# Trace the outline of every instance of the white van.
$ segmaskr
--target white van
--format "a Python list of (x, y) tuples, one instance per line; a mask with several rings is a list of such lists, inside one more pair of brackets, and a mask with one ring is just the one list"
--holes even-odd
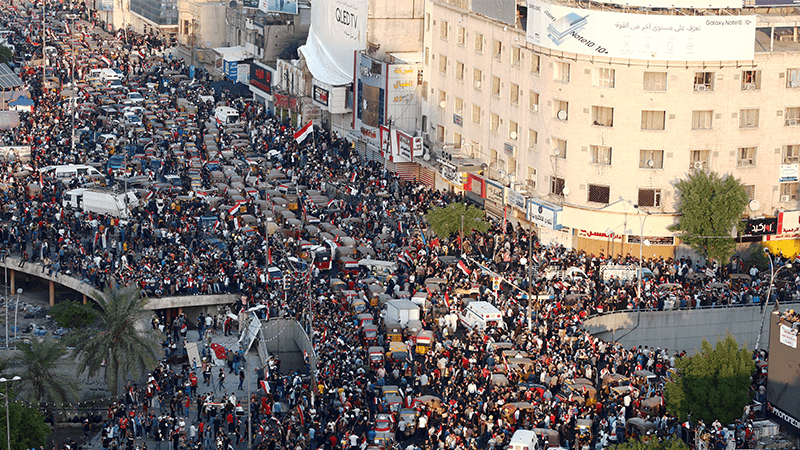
[(239, 119), (239, 115), (238, 111), (234, 108), (229, 107), (225, 106), (217, 106), (214, 111), (215, 112), (214, 116), (216, 121), (218, 125), (226, 125), (236, 123)]
[(61, 180), (64, 184), (68, 184), (73, 178), (82, 175), (90, 179), (102, 179), (105, 177), (96, 168), (86, 165), (71, 164), (67, 165), (48, 166), (40, 169), (41, 175), (49, 176)]
[(507, 450), (539, 450), (539, 441), (534, 431), (528, 430), (517, 430), (512, 437)]
[(503, 316), (500, 310), (490, 303), (485, 301), (474, 301), (469, 303), (460, 316), (461, 320), (468, 328), (482, 330), (491, 325), (501, 328), (504, 328)]
[(68, 208), (75, 210), (82, 210), (82, 206), (83, 194), (87, 189), (83, 188), (79, 188), (70, 190), (64, 193), (62, 199), (62, 203), (63, 207)]

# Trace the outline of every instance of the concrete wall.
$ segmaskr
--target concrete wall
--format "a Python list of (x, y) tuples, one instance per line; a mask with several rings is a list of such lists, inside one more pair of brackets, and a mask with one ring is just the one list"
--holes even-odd
[[(607, 341), (618, 341), (628, 348), (639, 345), (674, 350), (685, 350), (689, 353), (693, 353), (700, 349), (703, 339), (707, 340), (713, 345), (730, 330), (740, 346), (754, 347), (758, 338), (758, 332), (762, 319), (762, 309), (757, 307), (719, 308), (692, 310), (665, 311), (619, 312), (592, 317), (584, 322), (583, 327), (592, 334)], [(763, 333), (759, 347), (768, 349), (769, 333), (769, 320), (763, 322)], [(797, 308), (798, 304), (781, 304), (781, 310)], [(774, 306), (770, 305), (768, 309), (772, 310)]]
[(311, 358), (312, 367), (316, 365), (317, 360), (310, 340), (300, 323), (294, 319), (276, 318), (268, 321), (262, 325), (261, 334), (261, 340), (266, 346), (267, 351), (271, 354), (277, 355), (281, 361), (281, 373), (285, 374), (297, 371), (305, 375), (305, 365), (303, 359), (303, 351), (307, 351)]

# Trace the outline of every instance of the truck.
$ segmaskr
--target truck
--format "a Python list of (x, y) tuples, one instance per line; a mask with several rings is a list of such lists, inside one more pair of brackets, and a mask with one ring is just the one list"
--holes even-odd
[(467, 328), (482, 330), (489, 326), (495, 326), (502, 328), (504, 325), (502, 312), (489, 302), (483, 301), (471, 301), (458, 317)]
[[(639, 267), (636, 265), (617, 265), (607, 264), (600, 267), (600, 274), (605, 284), (615, 279), (624, 282), (629, 281), (633, 281), (636, 277)], [(653, 278), (654, 274), (650, 269), (643, 267), (642, 269), (642, 279)]]
[(406, 328), (411, 321), (420, 321), (420, 309), (416, 304), (408, 300), (402, 299), (388, 301), (385, 306), (386, 315), (383, 321), (390, 323), (395, 323), (400, 324), (401, 327)]
[(131, 210), (139, 206), (139, 200), (134, 190), (123, 192), (116, 192), (93, 189), (87, 189), (83, 191), (82, 198), (76, 201), (82, 204), (83, 211), (92, 213), (109, 215), (116, 218), (123, 219), (129, 218)]

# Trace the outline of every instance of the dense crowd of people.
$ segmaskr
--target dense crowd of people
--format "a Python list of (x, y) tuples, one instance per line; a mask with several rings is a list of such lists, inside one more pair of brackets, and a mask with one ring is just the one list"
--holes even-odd
[[(637, 265), (633, 255), (594, 255), (558, 246), (540, 245), (535, 234), (516, 224), (494, 221), (488, 231), (470, 233), (464, 238), (436, 238), (422, 218), (430, 208), (464, 200), (457, 194), (399, 179), (378, 162), (364, 160), (344, 138), (320, 129), (302, 143), (293, 139), (294, 128), (257, 102), (231, 98), (211, 88), (209, 75), (201, 71), (194, 80), (179, 81), (173, 74), (190, 75), (184, 60), (170, 56), (168, 43), (155, 36), (126, 32), (112, 36), (95, 30), (83, 20), (78, 38), (86, 50), (93, 41), (113, 66), (124, 72), (127, 85), (148, 86), (157, 102), (151, 112), (158, 122), (185, 120), (185, 126), (162, 130), (149, 123), (138, 133), (95, 113), (76, 114), (60, 90), (45, 87), (39, 71), (20, 71), (36, 105), (31, 113), (21, 113), (20, 126), (1, 135), (6, 144), (31, 145), (31, 161), (7, 157), (0, 165), (0, 246), (23, 264), (36, 264), (44, 273), (70, 275), (98, 288), (137, 284), (148, 297), (233, 293), (248, 307), (264, 304), (261, 317), (294, 317), (304, 324), (312, 314), (318, 365), (304, 372), (283, 370), (276, 359), (256, 365), (238, 349), (215, 350), (211, 336), (231, 331), (232, 321), (224, 314), (191, 319), (159, 317), (152, 325), (165, 333), (165, 359), (140, 387), (129, 382), (126, 398), (110, 407), (101, 438), (102, 449), (144, 449), (148, 440), (177, 449), (243, 449), (249, 438), (255, 450), (364, 448), (372, 444), (429, 449), (503, 448), (517, 429), (549, 429), (558, 433), (552, 446), (599, 449), (640, 436), (639, 428), (625, 429), (631, 418), (648, 419), (656, 436), (677, 438), (697, 448), (743, 445), (752, 436), (751, 417), (745, 413), (732, 430), (718, 424), (682, 423), (667, 414), (660, 398), (681, 349), (627, 347), (597, 339), (581, 328), (583, 319), (598, 312), (642, 308), (665, 309), (665, 300), (684, 308), (764, 303), (770, 274), (751, 268), (736, 258), (727, 266), (708, 266), (688, 258), (643, 260), (655, 277), (643, 281), (641, 299), (632, 280), (602, 280), (602, 264)], [(221, 151), (232, 151), (235, 160), (258, 162), (236, 165), (236, 175), (263, 192), (274, 188), (268, 184), (272, 170), (282, 171), (281, 178), (304, 188), (298, 191), (301, 215), (334, 225), (377, 260), (398, 262), (398, 270), (383, 281), (387, 293), (427, 291), (426, 279), (444, 278), (443, 289), (431, 292), (421, 318), (436, 338), (429, 352), (397, 361), (390, 355), (374, 368), (359, 328), (353, 326), (351, 305), (329, 281), (333, 273), (311, 269), (311, 281), (303, 277), (272, 289), (266, 267), (271, 263), (292, 269), (289, 259), (303, 252), (301, 241), (325, 244), (311, 228), (302, 228), (291, 238), (279, 232), (264, 240), (262, 217), (273, 209), (266, 196), (240, 190), (245, 201), (232, 210), (196, 192), (180, 195), (164, 187), (164, 174), (178, 174), (187, 192), (189, 164), (175, 151), (203, 153), (209, 135)], [(127, 220), (77, 210), (64, 205), (65, 192), (90, 181), (79, 177), (67, 183), (39, 175), (45, 166), (72, 163), (104, 163), (109, 155), (138, 140), (147, 142), (161, 166), (140, 165), (103, 173), (109, 186), (137, 177), (152, 182), (139, 190), (141, 204)], [(488, 300), (504, 313), (504, 326), (485, 330), (454, 330), (443, 317), (469, 300)], [(200, 98), (209, 95), (239, 110), (243, 134), (214, 133), (213, 104)], [(201, 359), (173, 365), (191, 326), (204, 342)], [(780, 300), (796, 299), (800, 270), (793, 266), (772, 296)], [(383, 388), (396, 387), (403, 407), (414, 409), (413, 422), (398, 421)], [(552, 301), (537, 302), (528, 324), (520, 289), (551, 295)], [(6, 18), (4, 25), (24, 37), (17, 52), (25, 53), (36, 30)], [(565, 280), (544, 277), (545, 270), (580, 267), (588, 278)], [(107, 97), (102, 90), (86, 89), (79, 94), (81, 107), (90, 110)], [(368, 273), (340, 275), (344, 284), (366, 296)], [(376, 430), (376, 419), (386, 413), (395, 418), (390, 426), (397, 441)], [(312, 202), (309, 190), (342, 200), (337, 209)], [(467, 271), (440, 257), (463, 255), (475, 262)], [(380, 331), (384, 324), (378, 307), (368, 307)], [(101, 145), (99, 135), (115, 133), (120, 139)], [(205, 170), (201, 188), (218, 188)], [(241, 226), (244, 213), (257, 218), (252, 228)], [(63, 84), (72, 80), (62, 64), (57, 72)], [(246, 391), (242, 382), (251, 375), (257, 388)], [(73, 113), (79, 142), (71, 145)], [(505, 278), (494, 290), (490, 272)], [(389, 346), (389, 339), (381, 332), (376, 345)], [(72, 11), (90, 20), (81, 4)], [(776, 254), (778, 267), (792, 262)], [(248, 146), (235, 146), (235, 139), (247, 139)], [(142, 52), (134, 64), (127, 55)], [(728, 281), (737, 272), (750, 276)], [(192, 102), (192, 114), (180, 99)]]

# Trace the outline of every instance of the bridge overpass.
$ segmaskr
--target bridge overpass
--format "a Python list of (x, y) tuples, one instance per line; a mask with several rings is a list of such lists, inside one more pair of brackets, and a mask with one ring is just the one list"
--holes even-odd
[[(25, 262), (22, 266), (20, 258), (9, 256), (0, 262), (0, 270), (7, 270), (11, 294), (16, 292), (18, 277), (22, 274), (39, 279), (49, 284), (49, 302), (52, 307), (55, 303), (56, 286), (62, 286), (82, 295), (84, 304), (94, 294), (103, 294), (100, 290), (76, 277), (62, 273), (51, 276), (41, 263)], [(223, 294), (219, 295), (200, 295), (182, 296), (150, 297), (145, 308), (149, 310), (157, 310), (173, 308), (182, 308), (200, 306), (208, 306), (230, 304), (238, 300), (238, 294)]]
[[(763, 313), (759, 306), (740, 306), (660, 311), (647, 310), (641, 311), (622, 311), (606, 313), (588, 318), (583, 324), (583, 328), (595, 336), (610, 342), (616, 341), (629, 348), (639, 345), (660, 348), (667, 348), (670, 352), (684, 350), (691, 354), (700, 349), (703, 339), (714, 345), (719, 337), (724, 337), (729, 330), (740, 346), (747, 345), (748, 349), (753, 349), (757, 341)], [(768, 349), (770, 320), (765, 319), (759, 348)], [(800, 309), (800, 303), (782, 303), (780, 309), (784, 311), (791, 309)], [(767, 307), (770, 312), (774, 309), (774, 302)]]

